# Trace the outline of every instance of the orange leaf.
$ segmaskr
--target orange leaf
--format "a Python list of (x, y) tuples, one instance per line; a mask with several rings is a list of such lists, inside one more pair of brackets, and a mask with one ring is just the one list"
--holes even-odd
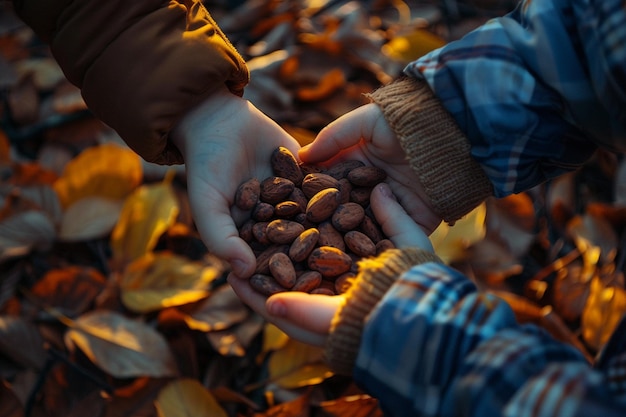
[(196, 380), (190, 379), (180, 379), (170, 383), (161, 390), (155, 402), (156, 409), (159, 417), (199, 417), (203, 416), (220, 417), (227, 417), (228, 415), (208, 390)]

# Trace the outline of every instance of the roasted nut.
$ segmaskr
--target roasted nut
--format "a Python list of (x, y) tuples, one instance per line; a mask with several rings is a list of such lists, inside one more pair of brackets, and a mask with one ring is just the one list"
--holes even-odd
[(259, 199), (260, 193), (260, 181), (256, 178), (252, 178), (240, 185), (237, 190), (235, 197), (235, 205), (239, 208), (243, 210), (251, 210), (257, 203)]
[(338, 206), (331, 218), (331, 222), (336, 229), (341, 232), (346, 232), (354, 229), (361, 224), (365, 216), (365, 211), (361, 205), (353, 202), (347, 202)]
[(337, 188), (326, 188), (328, 189), (321, 190), (310, 199), (306, 209), (307, 220), (317, 223), (325, 220), (331, 216), (339, 205), (338, 199), (339, 191)]
[(309, 228), (302, 232), (292, 243), (289, 250), (289, 257), (295, 262), (302, 262), (309, 256), (317, 244), (320, 236), (319, 230), (315, 228)]
[(345, 272), (349, 271), (352, 264), (352, 260), (349, 255), (339, 249), (328, 246), (324, 246), (314, 249), (310, 256), (308, 257), (307, 264), (310, 269), (320, 272), (323, 277), (335, 277), (340, 275)]
[(318, 244), (320, 246), (329, 246), (337, 248), (343, 251), (346, 249), (345, 244), (343, 237), (340, 232), (336, 230), (330, 221), (326, 221), (318, 224), (318, 229), (320, 233)]
[(270, 222), (257, 222), (252, 227), (252, 234), (256, 241), (261, 243), (267, 245), (271, 243), (267, 236), (267, 226)]
[(322, 275), (317, 271), (307, 271), (302, 274), (296, 278), (296, 284), (290, 289), (293, 291), (309, 292), (319, 287), (319, 286), (322, 281)]
[(256, 262), (257, 264), (256, 268), (255, 273), (267, 275), (270, 274), (269, 261), (274, 254), (281, 252), (287, 254), (289, 249), (289, 245), (271, 245), (257, 256)]
[(252, 288), (264, 295), (269, 296), (281, 292), (288, 291), (278, 283), (272, 276), (261, 274), (255, 274), (250, 277), (249, 282)]
[(350, 172), (354, 169), (365, 165), (363, 162), (356, 160), (345, 160), (334, 165), (330, 168), (325, 171), (324, 173), (333, 177), (336, 179), (346, 178), (349, 172)]
[(296, 282), (296, 272), (293, 264), (289, 256), (281, 252), (279, 252), (271, 256), (269, 264), (270, 273), (281, 286), (288, 289), (292, 288)]
[(264, 202), (259, 202), (254, 208), (251, 215), (254, 220), (259, 221), (267, 221), (271, 219), (274, 215), (274, 210), (275, 212), (274, 206), (268, 203)]
[(303, 179), (301, 188), (305, 196), (310, 199), (316, 194), (321, 191), (330, 188), (339, 188), (339, 181), (331, 176), (326, 174), (320, 173), (313, 173), (306, 175)]
[(297, 202), (293, 201), (285, 201), (277, 204), (274, 208), (274, 212), (276, 216), (281, 217), (291, 217), (303, 211), (301, 207)]
[(272, 176), (264, 180), (260, 183), (260, 199), (265, 202), (274, 205), (286, 199), (295, 188), (295, 184), (288, 179), (276, 176)]
[(271, 156), (270, 161), (274, 174), (277, 176), (285, 178), (291, 181), (296, 185), (300, 185), (304, 176), (300, 167), (294, 155), (286, 147), (279, 147), (274, 150)]
[(380, 241), (376, 243), (376, 255), (380, 254), (386, 250), (395, 248), (395, 246), (391, 240), (387, 239), (381, 239)]
[(364, 234), (355, 230), (347, 232), (344, 236), (344, 240), (346, 244), (347, 248), (355, 254), (360, 257), (370, 257), (376, 255), (376, 247), (374, 243)]
[(277, 244), (291, 244), (304, 230), (303, 225), (295, 221), (283, 219), (277, 219), (268, 223), (266, 229), (266, 235), (269, 240), (270, 241)]
[(361, 166), (353, 169), (347, 174), (346, 178), (353, 184), (357, 186), (366, 187), (372, 187), (385, 180), (387, 175), (385, 171), (377, 167), (371, 166)]

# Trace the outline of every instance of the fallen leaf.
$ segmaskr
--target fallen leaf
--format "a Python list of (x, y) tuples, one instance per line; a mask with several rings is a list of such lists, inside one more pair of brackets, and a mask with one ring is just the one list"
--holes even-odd
[(63, 214), (60, 225), (58, 239), (66, 241), (85, 241), (106, 236), (112, 231), (119, 219), (123, 205), (123, 201), (93, 196), (95, 197), (86, 197), (79, 200), (67, 207)]
[(581, 324), (583, 340), (596, 351), (599, 351), (609, 339), (623, 315), (626, 314), (626, 292), (624, 289), (612, 286), (605, 286), (599, 278), (595, 277), (591, 282), (590, 293), (588, 299), (581, 317)]
[(46, 358), (43, 339), (37, 327), (32, 323), (20, 317), (10, 316), (0, 316), (0, 352), (21, 366), (41, 370)]
[(430, 239), (433, 245), (435, 253), (446, 263), (461, 259), (465, 256), (465, 250), (474, 243), (483, 239), (486, 232), (485, 224), (486, 208), (485, 203), (482, 203), (465, 216), (457, 221), (451, 226), (443, 221), (434, 232), (430, 235)]
[(132, 150), (110, 143), (91, 147), (85, 150), (67, 164), (61, 177), (55, 182), (53, 186), (57, 193), (63, 207), (68, 207), (75, 202), (83, 198), (93, 196), (115, 200), (124, 199), (141, 184), (142, 174), (140, 157)]
[(251, 314), (248, 319), (236, 325), (220, 331), (212, 331), (206, 334), (207, 338), (215, 350), (222, 356), (237, 356), (241, 357), (245, 355), (250, 344), (257, 335), (261, 332), (264, 323), (262, 318), (259, 315)]
[(268, 366), (269, 378), (282, 388), (296, 388), (318, 384), (334, 374), (323, 361), (323, 350), (317, 347), (305, 344), (290, 338), (288, 343), (282, 348), (272, 353), (269, 359)]
[(218, 288), (189, 315), (185, 317), (185, 322), (190, 329), (205, 332), (223, 330), (241, 322), (249, 316), (250, 312), (235, 293), (231, 286), (227, 285), (223, 285)]
[(0, 381), (0, 416), (5, 417), (24, 417), (24, 409), (23, 405), (12, 391), (9, 385), (6, 381)]
[(173, 358), (166, 341), (161, 334), (140, 321), (132, 320), (112, 311), (92, 311), (75, 320), (65, 335), (65, 342), (69, 349), (79, 348), (93, 363), (112, 376), (118, 378), (129, 378), (141, 376), (162, 377), (173, 376), (177, 374)]
[(0, 261), (11, 257), (24, 255), (34, 248), (43, 249), (50, 247), (56, 238), (57, 234), (54, 223), (47, 214), (37, 210), (32, 210), (17, 214), (0, 221)]
[(135, 312), (145, 313), (158, 310), (163, 308), (177, 306), (201, 300), (210, 294), (210, 284), (222, 275), (223, 271), (217, 267), (211, 265), (205, 266), (191, 261), (185, 257), (166, 252), (148, 253), (129, 264), (123, 273), (120, 280), (121, 298), (125, 306)]
[(52, 307), (61, 313), (69, 317), (74, 318), (85, 312), (90, 308), (92, 303), (105, 287), (106, 283), (106, 279), (103, 274), (93, 268), (77, 266), (72, 265), (64, 268), (54, 269), (48, 271), (31, 289), (31, 293), (39, 302), (48, 307)]
[(144, 255), (153, 249), (158, 239), (170, 226), (174, 224), (179, 210), (177, 200), (171, 185), (172, 175), (168, 175), (163, 182), (152, 185), (144, 185), (135, 190), (125, 201), (119, 220), (114, 229), (111, 236), (111, 247), (113, 254), (114, 267), (118, 268)]
[(306, 394), (297, 397), (296, 399), (270, 407), (267, 411), (260, 413), (255, 413), (253, 417), (310, 417), (309, 402), (309, 396)]
[(392, 39), (386, 44), (382, 48), (383, 53), (392, 59), (407, 63), (413, 61), (429, 52), (442, 46), (446, 43), (442, 38), (424, 29), (417, 29), (411, 32), (397, 36)]
[(351, 417), (382, 417), (384, 416), (378, 405), (378, 400), (368, 395), (362, 394), (364, 395), (355, 395), (338, 398), (337, 400), (325, 401), (320, 404), (320, 408), (329, 416), (333, 416), (338, 417), (342, 416)]
[(170, 383), (161, 390), (155, 402), (156, 409), (159, 417), (228, 417), (228, 415), (207, 389), (197, 381), (192, 379), (180, 379)]

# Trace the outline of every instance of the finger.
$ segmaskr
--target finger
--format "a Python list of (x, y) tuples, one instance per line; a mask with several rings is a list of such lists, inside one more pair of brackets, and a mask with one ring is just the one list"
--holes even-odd
[(227, 202), (218, 196), (214, 197), (207, 196), (203, 198), (198, 198), (191, 202), (196, 226), (204, 242), (211, 253), (227, 261), (237, 276), (245, 278), (251, 276), (256, 267), (256, 259), (249, 245), (239, 237), (239, 232), (229, 211)]
[(324, 334), (329, 334), (331, 322), (343, 299), (341, 296), (332, 296), (299, 292), (294, 292), (277, 293), (267, 299), (266, 306), (268, 312), (275, 317), (282, 317), (293, 323), (297, 324), (308, 331)]
[(260, 294), (252, 288), (246, 280), (239, 279), (230, 274), (227, 279), (229, 283), (239, 298), (253, 310), (269, 322), (275, 325), (289, 336), (302, 342), (316, 346), (323, 347), (325, 343), (327, 335), (317, 332), (310, 331), (305, 328), (299, 323), (293, 322), (289, 319), (281, 317), (277, 317), (269, 313), (266, 307), (266, 297)]
[(376, 186), (372, 191), (370, 202), (372, 210), (376, 219), (379, 223), (385, 235), (390, 237), (395, 246), (399, 248), (414, 246), (427, 250), (432, 251), (432, 244), (420, 226), (412, 219), (398, 202), (387, 184), (381, 183)]
[(301, 149), (299, 153), (300, 159), (305, 163), (313, 164), (323, 162), (328, 160), (345, 150), (358, 144), (362, 138), (369, 138), (371, 135), (372, 124), (375, 120), (374, 116), (374, 109), (369, 105), (365, 105), (354, 110), (340, 117), (322, 129), (314, 141)]

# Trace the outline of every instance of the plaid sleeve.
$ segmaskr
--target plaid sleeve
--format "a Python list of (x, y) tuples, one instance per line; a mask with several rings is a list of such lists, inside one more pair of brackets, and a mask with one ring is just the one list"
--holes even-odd
[(479, 162), (494, 185), (496, 197), (524, 190), (577, 167), (590, 157), (597, 146), (626, 152), (626, 13), (622, 0), (554, 0), (528, 1), (523, 2), (507, 16), (491, 20), (465, 37), (431, 53), (408, 65), (404, 71), (407, 75), (426, 80), (471, 142), (473, 156)]
[[(354, 373), (355, 380), (369, 393), (378, 399), (386, 416), (451, 416), (482, 417), (486, 416), (537, 417), (598, 415), (613, 416), (626, 411), (626, 402), (621, 403), (609, 386), (605, 372), (593, 369), (580, 352), (570, 346), (558, 342), (536, 326), (518, 326), (512, 311), (505, 302), (492, 295), (479, 292), (467, 278), (444, 264), (426, 263), (415, 267), (403, 275), (386, 294), (367, 319)], [(626, 371), (623, 366), (616, 372)]]

